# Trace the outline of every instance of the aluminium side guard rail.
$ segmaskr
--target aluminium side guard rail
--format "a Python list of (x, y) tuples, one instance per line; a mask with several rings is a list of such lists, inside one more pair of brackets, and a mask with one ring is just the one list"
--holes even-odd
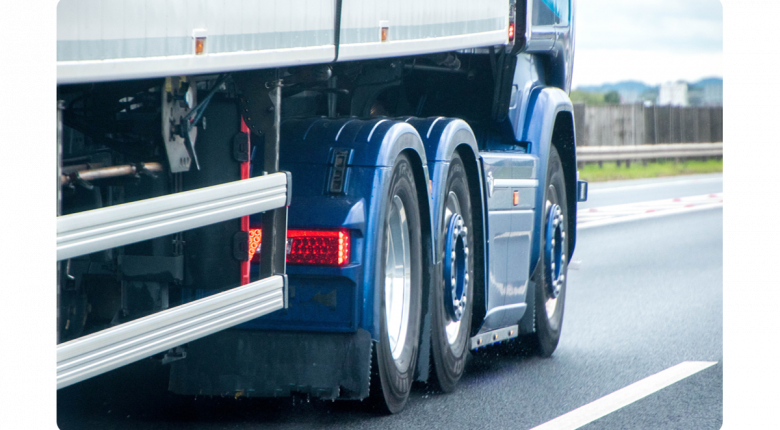
[[(285, 274), (281, 273), (248, 284), (61, 344), (57, 348), (57, 388), (59, 389), (152, 355), (283, 308), (287, 307), (287, 283)], [(287, 171), (250, 179), (65, 216), (57, 217), (57, 261), (73, 257), (166, 235), (260, 212), (286, 208), (290, 201), (291, 178)], [(285, 252), (283, 248), (271, 252)]]

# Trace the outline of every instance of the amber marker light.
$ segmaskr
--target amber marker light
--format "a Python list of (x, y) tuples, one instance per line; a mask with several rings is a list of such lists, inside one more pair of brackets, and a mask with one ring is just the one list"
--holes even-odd
[(205, 52), (205, 48), (206, 38), (204, 37), (199, 37), (195, 39), (195, 54), (197, 55), (201, 55)]
[(249, 260), (252, 261), (255, 254), (259, 247), (261, 243), (262, 237), (262, 229), (250, 229), (249, 233)]

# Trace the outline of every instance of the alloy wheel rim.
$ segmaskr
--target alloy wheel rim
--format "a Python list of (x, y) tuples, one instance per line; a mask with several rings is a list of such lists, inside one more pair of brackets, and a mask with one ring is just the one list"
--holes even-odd
[(561, 208), (558, 204), (555, 187), (551, 184), (548, 189), (546, 204), (546, 225), (545, 250), (546, 255), (545, 277), (550, 283), (544, 287), (545, 295), (545, 301), (544, 305), (547, 318), (551, 323), (555, 322), (554, 317), (557, 306), (558, 298), (564, 285), (565, 277), (566, 254), (565, 250), (566, 236), (564, 215)]
[(463, 224), (461, 207), (457, 195), (451, 190), (446, 199), (444, 219), (444, 225), (448, 227), (446, 234), (444, 270), (444, 301), (446, 321), (444, 327), (448, 343), (454, 352), (458, 352), (457, 340), (460, 333), (462, 316), (467, 304), (467, 293), (470, 286), (468, 267), (469, 250), (467, 237), (468, 231), (467, 227)]
[(410, 309), (411, 295), (411, 264), (410, 235), (405, 209), (402, 201), (398, 196), (394, 196), (391, 205), (386, 239), (385, 284), (385, 297), (386, 327), (392, 358), (397, 361), (401, 358), (406, 342)]

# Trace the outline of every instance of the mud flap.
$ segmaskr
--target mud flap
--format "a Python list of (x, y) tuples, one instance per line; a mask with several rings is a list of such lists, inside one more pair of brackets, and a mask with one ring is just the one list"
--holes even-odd
[(289, 396), (292, 392), (301, 393), (324, 399), (363, 399), (369, 395), (371, 348), (371, 339), (368, 331), (359, 328), (356, 333), (315, 333), (226, 330), (190, 343), (187, 347), (187, 358), (171, 364), (169, 390), (177, 394), (190, 395), (220, 395), (256, 397), (270, 397)]

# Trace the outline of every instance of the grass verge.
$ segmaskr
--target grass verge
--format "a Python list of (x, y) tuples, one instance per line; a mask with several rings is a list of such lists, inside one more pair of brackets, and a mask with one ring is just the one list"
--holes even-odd
[(714, 173), (723, 171), (723, 159), (710, 159), (705, 161), (697, 160), (691, 160), (676, 162), (670, 160), (666, 161), (648, 162), (646, 166), (639, 162), (632, 162), (628, 168), (623, 161), (619, 167), (616, 162), (604, 162), (601, 168), (597, 163), (589, 163), (579, 169), (580, 179), (590, 182), (631, 179), (648, 178), (691, 174)]

